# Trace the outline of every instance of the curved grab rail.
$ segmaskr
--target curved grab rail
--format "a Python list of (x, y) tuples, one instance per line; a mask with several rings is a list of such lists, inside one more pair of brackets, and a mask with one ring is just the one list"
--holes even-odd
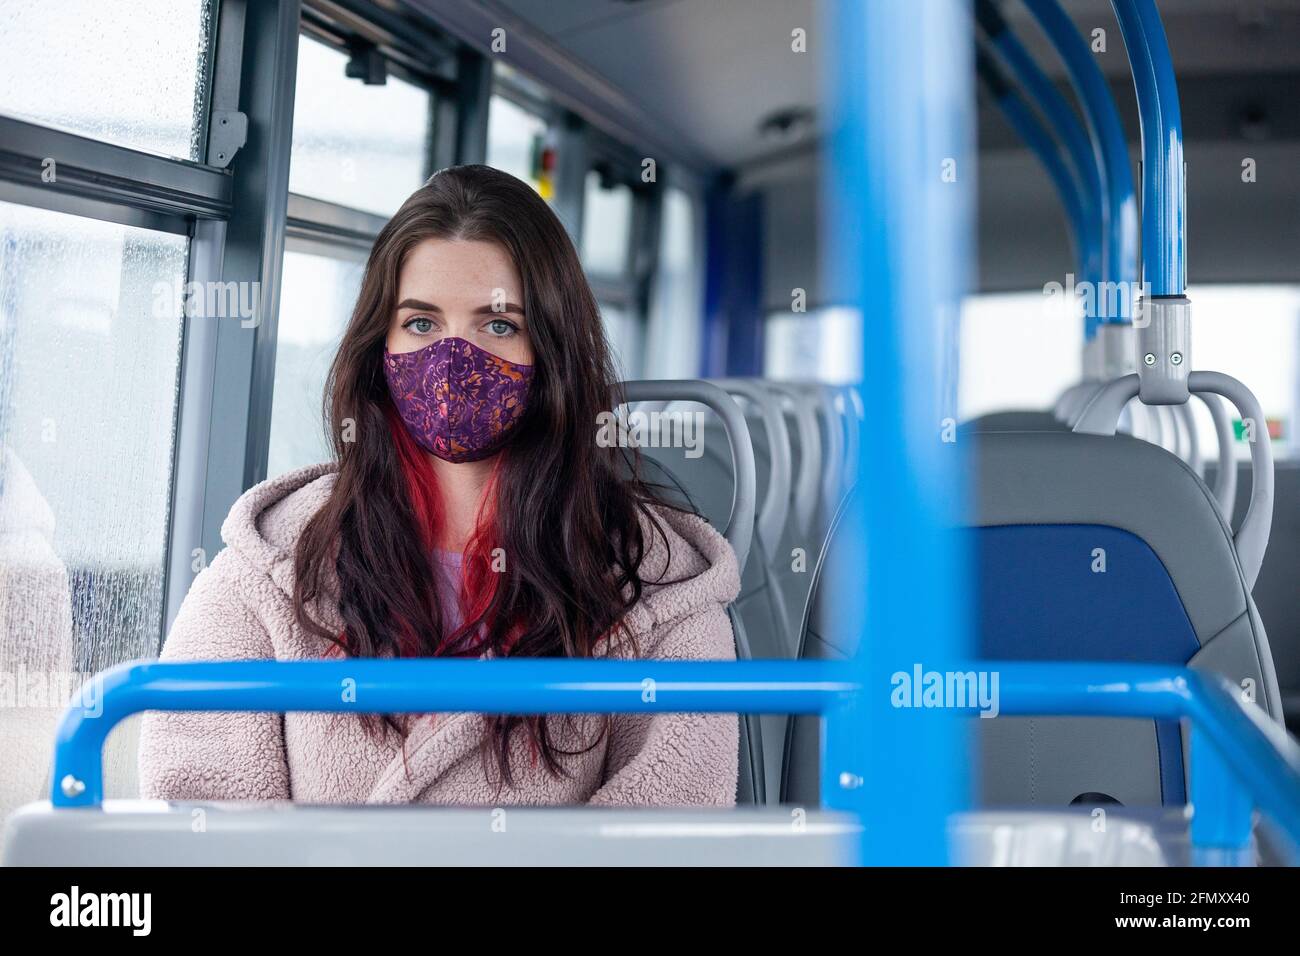
[[(1107, 280), (1125, 284), (1119, 288), (1131, 290), (1137, 276), (1138, 210), (1127, 145), (1119, 113), (1105, 78), (1090, 49), (1058, 0), (1023, 0), (1025, 4), (1057, 51), (1083, 109), (1093, 151), (1104, 185), (1102, 208), (1105, 233), (1103, 247), (1104, 275)], [(1099, 316), (1100, 322), (1131, 321), (1125, 307), (1131, 307), (1131, 297), (1112, 297), (1108, 305), (1121, 305), (1117, 314), (1106, 313)]]
[(1053, 411), (1058, 421), (1068, 425), (1073, 425), (1078, 416), (1091, 400), (1104, 383), (1100, 381), (1091, 379), (1086, 379), (1069, 387), (1058, 398), (1054, 407)]
[[(1248, 590), (1253, 590), (1261, 567), (1271, 531), (1274, 493), (1274, 476), (1272, 451), (1264, 414), (1258, 400), (1246, 386), (1234, 378), (1217, 372), (1193, 371), (1188, 375), (1188, 388), (1191, 393), (1210, 392), (1221, 396), (1234, 404), (1241, 413), (1242, 420), (1253, 424), (1253, 439), (1249, 442), (1252, 466), (1251, 494), (1246, 513), (1233, 539)], [(1130, 374), (1114, 380), (1101, 389), (1073, 427), (1074, 432), (1101, 435), (1114, 435), (1117, 421), (1125, 405), (1139, 393), (1140, 381), (1138, 374)]]
[(793, 383), (771, 382), (768, 387), (790, 400), (800, 444), (800, 461), (798, 474), (795, 479), (793, 500), (799, 533), (806, 537), (813, 534), (819, 498), (819, 483), (822, 466), (822, 448), (816, 410), (808, 396)]
[(836, 396), (843, 406), (841, 412), (845, 425), (845, 448), (844, 493), (847, 494), (857, 482), (864, 413), (864, 407), (860, 393), (853, 385), (845, 385), (837, 390)]
[[(1064, 208), (1068, 235), (1074, 255), (1084, 279), (1088, 280), (1101, 275), (1102, 247), (1097, 215), (1091, 215), (1063, 150), (1029, 105), (1015, 90), (984, 44), (978, 44), (975, 55), (977, 74), (997, 104), (1008, 124), (1038, 159), (1051, 181)], [(1082, 160), (1091, 163), (1091, 158), (1085, 155)]]
[(1159, 420), (1159, 429), (1160, 439), (1155, 443), (1164, 449), (1182, 460), (1186, 460), (1183, 451), (1181, 428), (1171, 406), (1158, 406), (1147, 406)]
[(1226, 521), (1231, 525), (1235, 509), (1237, 478), (1237, 469), (1234, 448), (1234, 436), (1231, 421), (1222, 401), (1214, 393), (1203, 393), (1198, 396), (1209, 409), (1214, 424), (1218, 446), (1218, 464), (1213, 492)]
[(769, 473), (767, 489), (759, 509), (756, 526), (760, 541), (767, 552), (763, 558), (770, 561), (779, 543), (789, 512), (793, 471), (791, 443), (786, 420), (776, 396), (754, 380), (733, 378), (712, 380), (715, 384), (732, 394), (746, 398), (758, 408), (768, 437)]
[[(1101, 237), (1103, 217), (1101, 202), (1103, 192), (1101, 171), (1094, 157), (1094, 149), (1087, 132), (1070, 104), (1016, 36), (992, 0), (977, 0), (975, 6), (976, 18), (989, 44), (1001, 56), (1062, 143), (1078, 178), (1077, 194), (1082, 227), (1078, 235), (1083, 280), (1094, 283), (1102, 277), (1103, 246)], [(1090, 338), (1093, 324), (1090, 320), (1088, 328)], [(999, 100), (999, 104), (1005, 111), (1008, 107)], [(1047, 159), (1040, 153), (1040, 158), (1046, 165)], [(1018, 122), (1009, 116), (1014, 126)]]
[(1198, 476), (1204, 477), (1204, 464), (1201, 452), (1198, 432), (1193, 415), (1190, 403), (1174, 407), (1174, 413), (1179, 423), (1180, 432), (1183, 437), (1186, 454), (1184, 459)]
[[(460, 711), (491, 713), (709, 712), (822, 714), (837, 732), (862, 719), (863, 686), (853, 679), (851, 665), (841, 661), (775, 661), (710, 662), (544, 659), (458, 660), (425, 658), (398, 660), (243, 661), (123, 664), (93, 677), (62, 717), (56, 734), (51, 802), (58, 808), (98, 806), (102, 800), (102, 750), (111, 731), (121, 720), (141, 711), (340, 712), (373, 713)], [(963, 668), (997, 676), (996, 701), (999, 714), (1189, 719), (1192, 725), (1192, 839), (1197, 847), (1242, 846), (1249, 841), (1251, 808), (1258, 805), (1300, 846), (1300, 746), (1256, 706), (1239, 703), (1226, 680), (1175, 666), (1133, 664), (977, 662)], [(853, 810), (852, 789), (844, 791), (835, 768), (823, 761), (823, 796), (828, 807)], [(972, 700), (955, 708), (973, 714), (981, 705)]]
[(618, 404), (652, 401), (691, 401), (705, 405), (718, 415), (727, 434), (731, 453), (734, 482), (732, 505), (728, 523), (723, 533), (736, 555), (739, 571), (743, 574), (753, 537), (756, 502), (756, 469), (751, 439), (743, 414), (734, 400), (714, 384), (697, 380), (638, 380), (619, 383), (615, 389)]
[(833, 514), (839, 502), (843, 486), (845, 439), (840, 412), (835, 406), (836, 387), (818, 383), (812, 387), (816, 389), (818, 408), (826, 429), (826, 464), (822, 478), (822, 500), (828, 513)]

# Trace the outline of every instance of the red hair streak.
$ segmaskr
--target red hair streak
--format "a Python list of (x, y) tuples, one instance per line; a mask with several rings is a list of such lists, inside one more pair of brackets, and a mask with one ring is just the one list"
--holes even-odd
[[(462, 558), (462, 577), (459, 596), (462, 625), (455, 633), (444, 635), (437, 654), (449, 653), (455, 656), (478, 656), (482, 649), (471, 635), (491, 622), (485, 619), (491, 607), (500, 580), (499, 573), (493, 566), (496, 508), (496, 481), (501, 459), (499, 455), (484, 491), (483, 502)], [(387, 410), (388, 422), (425, 553), (431, 553), (436, 546), (443, 518), (441, 496), (438, 491), (436, 475), (425, 453), (410, 434), (391, 405)], [(418, 645), (413, 635), (403, 630), (403, 656), (413, 656)], [(521, 623), (509, 628), (506, 648), (501, 649), (503, 656), (523, 632)]]

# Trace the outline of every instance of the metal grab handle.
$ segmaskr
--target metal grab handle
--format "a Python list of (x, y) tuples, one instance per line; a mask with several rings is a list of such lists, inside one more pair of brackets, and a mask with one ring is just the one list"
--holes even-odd
[(1237, 478), (1237, 469), (1234, 451), (1234, 437), (1231, 421), (1222, 401), (1214, 393), (1202, 393), (1197, 396), (1208, 408), (1214, 423), (1218, 445), (1219, 461), (1213, 492), (1227, 523), (1231, 526), (1235, 509)]
[(853, 386), (847, 385), (840, 388), (837, 396), (844, 405), (842, 412), (846, 429), (844, 484), (844, 493), (851, 490), (857, 482), (863, 420), (865, 416), (863, 403), (860, 392)]
[(826, 428), (827, 439), (826, 444), (827, 452), (822, 484), (822, 498), (828, 514), (833, 514), (839, 502), (843, 485), (845, 436), (842, 427), (841, 416), (835, 405), (835, 388), (827, 385), (816, 385), (818, 406)]
[(1185, 459), (1194, 472), (1204, 478), (1204, 464), (1201, 453), (1198, 433), (1190, 404), (1185, 404), (1174, 408), (1174, 413), (1179, 422), (1181, 432), (1184, 437), (1186, 454)]
[(705, 405), (718, 415), (727, 434), (731, 455), (734, 480), (732, 505), (728, 522), (723, 534), (736, 554), (739, 572), (743, 574), (753, 537), (756, 502), (756, 469), (752, 444), (744, 416), (736, 402), (720, 388), (708, 382), (696, 380), (639, 380), (619, 383), (615, 388), (617, 404), (653, 401), (692, 401)]
[[(1248, 590), (1252, 590), (1259, 574), (1271, 531), (1274, 494), (1273, 457), (1264, 415), (1257, 398), (1244, 384), (1234, 378), (1217, 372), (1193, 371), (1188, 376), (1188, 388), (1191, 393), (1211, 392), (1225, 398), (1236, 406), (1243, 420), (1254, 421), (1257, 434), (1251, 442), (1252, 480), (1250, 502), (1239, 529), (1233, 538)], [(1113, 380), (1099, 392), (1080, 417), (1073, 430), (1079, 433), (1113, 436), (1120, 411), (1139, 391), (1139, 375), (1131, 374)]]
[(819, 498), (819, 479), (822, 466), (822, 449), (816, 412), (809, 397), (797, 386), (781, 382), (772, 382), (768, 386), (779, 394), (790, 399), (792, 406), (800, 442), (800, 465), (794, 488), (794, 506), (800, 533), (807, 538), (813, 532)]
[(770, 561), (776, 553), (789, 513), (793, 469), (791, 443), (786, 420), (776, 396), (756, 380), (727, 378), (712, 381), (722, 389), (751, 401), (759, 410), (768, 437), (769, 471), (767, 490), (759, 510), (756, 525), (760, 540), (766, 552), (764, 559)]
[(1167, 440), (1164, 445), (1166, 449), (1181, 459), (1187, 461), (1186, 445), (1181, 426), (1173, 406), (1157, 406), (1158, 411), (1161, 416)]
[(1086, 380), (1075, 384), (1069, 388), (1058, 398), (1053, 410), (1057, 420), (1071, 426), (1096, 392), (1104, 383), (1093, 380)]

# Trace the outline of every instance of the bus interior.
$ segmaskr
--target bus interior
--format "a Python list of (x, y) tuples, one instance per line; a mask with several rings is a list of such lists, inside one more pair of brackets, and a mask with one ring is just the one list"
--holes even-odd
[[(0, 808), (5, 866), (499, 864), (1136, 866), (1293, 865), (1300, 844), (1300, 688), (1300, 7), (1285, 0), (137, 0), (0, 5), (0, 678)], [(373, 242), (404, 199), (440, 168), (484, 163), (526, 181), (555, 210), (577, 249), (619, 368), (609, 410), (666, 489), (726, 536), (742, 567), (733, 662), (487, 661), (467, 681), (439, 660), (156, 662), (183, 599), (223, 546), (221, 523), (238, 497), (257, 483), (330, 458), (320, 398)], [(339, 679), (359, 679), (384, 712), (442, 709), (504, 713), (668, 711), (737, 713), (741, 731), (735, 808), (228, 806), (140, 800), (135, 751), (144, 710), (339, 710)], [(504, 838), (482, 821), (503, 811), (511, 822)]]

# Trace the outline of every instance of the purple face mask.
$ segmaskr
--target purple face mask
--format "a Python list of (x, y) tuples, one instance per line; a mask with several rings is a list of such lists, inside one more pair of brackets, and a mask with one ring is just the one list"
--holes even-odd
[(433, 455), (451, 462), (475, 461), (488, 457), (501, 448), (524, 411), (534, 367), (510, 362), (457, 337), (447, 337), (416, 351), (397, 354), (384, 350), (384, 372), (393, 401), (406, 426), (419, 445)]

